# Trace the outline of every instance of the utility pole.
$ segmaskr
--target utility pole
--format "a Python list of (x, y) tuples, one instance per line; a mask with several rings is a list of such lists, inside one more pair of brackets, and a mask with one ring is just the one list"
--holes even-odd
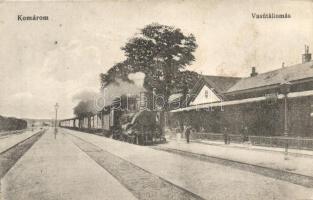
[(57, 102), (54, 107), (55, 107), (55, 116), (54, 131), (54, 139), (56, 139), (57, 129), (57, 113), (59, 106)]
[(54, 123), (56, 129), (57, 125), (57, 114), (59, 106), (57, 102), (54, 107), (55, 107), (55, 125)]
[(287, 96), (290, 91), (291, 85), (291, 83), (287, 81), (286, 81), (282, 83), (281, 84), (281, 92), (284, 96), (284, 127), (285, 145), (285, 160), (288, 160), (288, 103), (287, 105), (288, 100), (288, 96)]

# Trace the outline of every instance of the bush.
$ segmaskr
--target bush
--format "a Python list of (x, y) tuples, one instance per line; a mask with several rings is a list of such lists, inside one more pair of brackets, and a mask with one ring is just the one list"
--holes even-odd
[(27, 128), (27, 122), (25, 120), (21, 119), (14, 118), (10, 117), (7, 118), (7, 117), (0, 116), (0, 131), (6, 131), (15, 130), (19, 130)]

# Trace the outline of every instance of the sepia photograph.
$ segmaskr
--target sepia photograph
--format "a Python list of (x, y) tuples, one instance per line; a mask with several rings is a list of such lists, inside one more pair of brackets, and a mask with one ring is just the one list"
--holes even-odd
[(0, 120), (0, 200), (313, 200), (313, 0), (0, 0)]

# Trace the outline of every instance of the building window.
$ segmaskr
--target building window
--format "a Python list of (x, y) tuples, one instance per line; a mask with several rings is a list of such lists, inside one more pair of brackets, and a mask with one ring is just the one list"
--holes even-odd
[(208, 98), (209, 94), (209, 91), (207, 90), (205, 90), (205, 98)]

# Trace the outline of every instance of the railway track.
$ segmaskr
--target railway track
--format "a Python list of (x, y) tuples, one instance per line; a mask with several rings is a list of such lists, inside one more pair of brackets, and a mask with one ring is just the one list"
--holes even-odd
[(223, 165), (250, 172), (262, 175), (268, 177), (285, 181), (306, 187), (311, 188), (313, 188), (313, 177), (286, 171), (270, 168), (257, 165), (250, 164), (238, 161), (230, 160), (228, 159), (211, 156), (184, 151), (176, 149), (157, 146), (154, 146), (150, 148), (152, 148), (156, 150), (163, 151), (179, 155), (188, 157), (190, 158), (199, 160)]
[(33, 144), (44, 134), (45, 130), (43, 130), (21, 141), (2, 152), (0, 154), (0, 180), (10, 169), (18, 160), (21, 157), (26, 153), (28, 149), (30, 149)]
[(93, 144), (79, 137), (75, 136), (71, 134), (66, 134), (70, 136), (73, 143), (84, 152), (98, 164), (111, 174), (115, 178), (130, 191), (132, 192), (134, 196), (140, 200), (163, 200), (167, 199), (180, 200), (202, 200), (205, 199), (196, 194), (187, 190), (160, 177), (142, 168), (137, 166), (126, 160), (109, 152), (104, 150)]
[[(5, 175), (14, 165), (32, 146), (40, 137), (44, 134), (45, 130), (43, 130), (25, 139), (5, 150), (0, 153), (0, 181)], [(2, 199), (1, 188), (1, 182), (0, 185), (0, 199)]]

